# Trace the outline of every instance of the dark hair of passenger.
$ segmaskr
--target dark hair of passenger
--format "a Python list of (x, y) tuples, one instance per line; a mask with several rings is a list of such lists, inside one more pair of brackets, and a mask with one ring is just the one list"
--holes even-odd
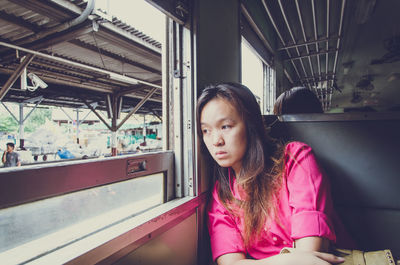
[(10, 148), (13, 148), (15, 147), (14, 143), (10, 142), (5, 145), (12, 147)]
[(284, 92), (278, 97), (274, 106), (274, 114), (277, 115), (288, 114), (311, 113), (323, 113), (323, 109), (321, 103), (318, 98), (310, 89), (303, 87), (295, 87), (291, 89)]
[[(219, 84), (207, 86), (202, 92), (197, 103), (197, 120), (198, 128), (197, 132), (201, 141), (201, 150), (203, 154), (207, 156), (213, 165), (214, 170), (213, 174), (214, 178), (213, 184), (218, 179), (218, 194), (219, 198), (226, 208), (235, 214), (229, 205), (235, 204), (239, 205), (244, 211), (245, 230), (244, 241), (246, 245), (255, 240), (261, 231), (268, 214), (275, 210), (271, 198), (280, 186), (280, 181), (283, 165), (282, 148), (271, 138), (267, 135), (264, 124), (260, 108), (253, 93), (246, 86), (235, 83), (221, 83)], [(229, 102), (238, 111), (246, 125), (247, 145), (247, 149), (242, 161), (242, 169), (236, 177), (238, 185), (241, 185), (248, 196), (248, 200), (244, 201), (237, 201), (230, 191), (228, 168), (224, 168), (218, 165), (211, 157), (205, 145), (200, 125), (202, 110), (206, 104), (216, 98), (224, 99)]]

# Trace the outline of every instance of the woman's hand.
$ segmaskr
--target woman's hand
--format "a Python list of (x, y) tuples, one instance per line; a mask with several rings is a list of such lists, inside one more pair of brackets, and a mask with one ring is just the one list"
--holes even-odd
[(314, 251), (307, 251), (295, 249), (292, 249), (290, 253), (280, 254), (267, 258), (259, 260), (255, 260), (245, 259), (245, 256), (241, 253), (233, 253), (227, 254), (220, 256), (217, 260), (218, 265), (279, 265), (324, 265), (339, 264), (344, 262), (344, 258), (338, 257), (334, 255), (326, 253)]
[(266, 263), (266, 264), (297, 265), (320, 265), (339, 264), (344, 262), (344, 258), (336, 256), (332, 254), (315, 251), (305, 251), (296, 249), (292, 249), (292, 253), (281, 254), (271, 257), (271, 259), (276, 258), (276, 263)]

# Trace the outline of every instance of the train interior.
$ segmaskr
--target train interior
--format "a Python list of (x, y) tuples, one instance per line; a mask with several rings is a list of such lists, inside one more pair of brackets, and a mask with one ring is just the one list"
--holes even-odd
[[(0, 0), (0, 99), (3, 106), (12, 103), (91, 109), (114, 136), (131, 115), (150, 113), (162, 121), (163, 150), (138, 154), (118, 155), (114, 145), (109, 157), (26, 165), (16, 168), (0, 168), (0, 259), (2, 264), (172, 264), (176, 265), (215, 264), (211, 257), (205, 212), (211, 186), (209, 162), (200, 155), (195, 119), (196, 97), (207, 84), (225, 81), (242, 82), (242, 44), (247, 45), (261, 62), (263, 91), (259, 99), (267, 128), (273, 137), (285, 141), (302, 141), (310, 145), (330, 180), (335, 207), (347, 230), (362, 250), (377, 250), (390, 249), (395, 259), (400, 261), (400, 201), (398, 193), (400, 185), (398, 155), (400, 148), (400, 26), (400, 2), (395, 0), (328, 0), (324, 1), (238, 0), (145, 0), (165, 16), (162, 27), (166, 37), (159, 42), (95, 6), (94, 1), (72, 0)], [(305, 86), (317, 95), (324, 108), (324, 114), (293, 114), (276, 116), (272, 114), (273, 103), (279, 94), (295, 86)], [(50, 86), (32, 89), (23, 80), (32, 71)]]

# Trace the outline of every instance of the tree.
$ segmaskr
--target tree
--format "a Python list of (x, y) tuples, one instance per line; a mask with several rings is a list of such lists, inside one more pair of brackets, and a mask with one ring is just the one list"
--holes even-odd
[(33, 112), (30, 116), (26, 121), (25, 126), (25, 132), (33, 132), (39, 127), (44, 124), (45, 124), (46, 120), (51, 120), (52, 116), (52, 109), (38, 108), (33, 111)]
[[(36, 108), (31, 114), (28, 119), (24, 122), (24, 126), (25, 130), (23, 131), (30, 133), (30, 132), (34, 132), (37, 128), (44, 124), (45, 124), (46, 120), (51, 120), (52, 114), (52, 109)], [(8, 113), (0, 113), (0, 132), (2, 132), (13, 133), (18, 132), (19, 126), (18, 122), (13, 119)], [(28, 111), (24, 114), (27, 115)]]
[(18, 124), (11, 116), (7, 116), (3, 114), (0, 114), (0, 132), (9, 132), (9, 133), (18, 131)]

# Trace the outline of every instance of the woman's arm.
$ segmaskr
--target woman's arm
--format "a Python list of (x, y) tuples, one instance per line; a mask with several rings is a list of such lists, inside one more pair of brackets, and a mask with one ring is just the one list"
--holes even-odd
[(312, 251), (329, 252), (330, 248), (330, 242), (328, 239), (321, 237), (306, 237), (295, 240), (295, 248), (298, 249), (306, 251)]
[(291, 253), (279, 254), (274, 256), (259, 260), (254, 260), (246, 259), (243, 253), (231, 253), (220, 256), (217, 260), (217, 265), (323, 265), (338, 264), (343, 262), (345, 258), (338, 257), (331, 254), (314, 251), (305, 251), (297, 249)]
[(328, 239), (320, 237), (304, 237), (306, 238), (296, 239), (295, 244), (296, 250), (292, 253), (281, 254), (260, 260), (254, 260), (246, 259), (244, 253), (231, 253), (220, 256), (217, 260), (217, 265), (250, 265), (254, 264), (265, 265), (320, 265), (337, 264), (343, 262), (343, 259), (327, 253), (322, 253), (329, 251), (330, 242)]

